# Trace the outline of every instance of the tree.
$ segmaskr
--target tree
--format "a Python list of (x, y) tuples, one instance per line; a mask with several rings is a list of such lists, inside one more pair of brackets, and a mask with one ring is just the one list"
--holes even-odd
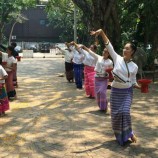
[(22, 23), (27, 20), (29, 20), (21, 14), (13, 13), (12, 16), (15, 17), (15, 21), (12, 26), (10, 34), (8, 44), (9, 42), (9, 46), (11, 43), (11, 39), (14, 28), (17, 23)]
[(0, 14), (1, 12), (0, 17), (0, 42), (2, 42), (3, 38), (3, 32), (5, 25), (9, 23), (14, 22), (15, 18), (12, 16), (17, 13), (17, 14), (21, 14), (20, 13), (23, 9), (27, 9), (26, 8), (31, 6), (35, 6), (36, 2), (36, 0), (0, 0)]
[[(51, 0), (49, 1), (48, 2), (48, 6), (47, 4), (46, 10), (48, 14), (48, 18), (50, 22), (50, 26), (51, 25), (55, 28), (60, 28), (61, 30), (60, 40), (63, 42), (68, 41), (72, 41), (74, 36), (73, 34), (74, 32), (74, 4), (72, 1), (66, 0)], [(79, 36), (79, 41), (82, 42), (84, 41), (85, 43), (87, 36), (87, 28), (82, 18), (82, 13), (80, 9), (78, 7), (77, 9), (77, 13), (76, 17), (77, 21), (77, 32)]]
[(109, 37), (113, 43), (113, 44), (115, 47), (120, 40), (120, 33), (121, 35), (120, 29), (120, 25), (117, 10), (117, 1), (115, 0), (72, 0), (83, 12), (83, 16), (84, 20), (88, 26), (89, 30), (95, 29), (94, 30), (101, 28), (105, 31), (106, 31), (109, 36)]

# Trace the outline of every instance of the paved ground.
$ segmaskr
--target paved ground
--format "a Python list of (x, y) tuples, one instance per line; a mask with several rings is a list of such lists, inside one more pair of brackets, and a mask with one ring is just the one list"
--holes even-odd
[[(18, 99), (10, 103), (11, 110), (8, 112), (8, 116), (0, 118), (0, 158), (79, 158), (158, 158), (158, 123), (157, 119), (158, 113), (158, 85), (157, 83), (150, 85), (150, 93), (146, 94), (141, 94), (138, 89), (134, 91), (134, 97), (132, 111), (133, 128), (138, 138), (139, 138), (138, 143), (128, 145), (124, 147), (120, 147), (115, 140), (111, 126), (111, 122), (109, 112), (106, 114), (98, 110), (95, 100), (85, 98), (84, 90), (76, 90), (74, 83), (67, 83), (65, 77), (59, 77), (64, 71), (64, 63), (63, 58), (32, 58), (30, 59), (22, 59), (22, 61), (18, 63), (18, 74), (19, 88), (17, 88)], [(110, 92), (108, 90), (108, 98)]]

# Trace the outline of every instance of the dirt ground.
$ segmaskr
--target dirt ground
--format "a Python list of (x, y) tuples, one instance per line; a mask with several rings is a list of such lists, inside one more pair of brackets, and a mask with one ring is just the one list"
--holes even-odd
[[(150, 84), (149, 93), (142, 93), (138, 90), (134, 90), (134, 98), (131, 111), (133, 129), (138, 138), (138, 142), (124, 147), (119, 146), (114, 137), (111, 125), (110, 110), (106, 115), (104, 112), (100, 112), (94, 99), (89, 99), (85, 97), (84, 90), (77, 90), (74, 83), (68, 83), (64, 77), (58, 77), (64, 74), (64, 58), (35, 58), (25, 59), (23, 58), (21, 62), (18, 62), (18, 81), (19, 87), (16, 89), (18, 98), (12, 102), (10, 102), (10, 110), (5, 117), (0, 118), (0, 158), (158, 158), (158, 123), (157, 119), (158, 113), (158, 82)], [(110, 95), (110, 90), (108, 90), (108, 99)]]

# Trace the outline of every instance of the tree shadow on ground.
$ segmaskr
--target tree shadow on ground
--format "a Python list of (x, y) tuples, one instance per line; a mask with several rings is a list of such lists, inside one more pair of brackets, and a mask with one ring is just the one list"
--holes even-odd
[[(129, 144), (125, 147), (121, 147), (114, 139), (111, 123), (110, 115), (99, 111), (95, 100), (85, 98), (83, 90), (77, 91), (74, 84), (65, 83), (66, 79), (57, 76), (56, 73), (63, 73), (63, 68), (56, 66), (62, 62), (57, 61), (53, 61), (55, 64), (54, 68), (50, 68), (52, 61), (50, 60), (46, 61), (39, 60), (34, 63), (34, 61), (28, 62), (28, 61), (24, 64), (21, 63), (19, 78), (19, 82), (20, 86), (17, 90), (18, 95), (18, 99), (11, 103), (11, 111), (6, 118), (1, 118), (0, 127), (0, 141), (2, 153), (6, 151), (10, 154), (16, 153), (21, 154), (32, 154), (36, 153), (38, 156), (49, 157), (61, 157), (72, 156), (70, 157), (85, 156), (84, 153), (95, 151), (98, 157), (101, 156), (100, 150), (104, 152), (110, 152), (111, 155), (119, 154), (127, 156), (132, 155), (141, 157), (143, 153), (150, 157), (156, 157), (157, 142), (155, 141), (157, 137), (156, 128), (157, 124), (156, 121), (157, 113), (155, 113), (157, 106), (155, 98), (157, 97), (157, 93), (148, 94), (147, 96), (140, 95), (138, 91), (135, 91), (134, 102), (133, 101), (132, 113), (133, 127), (140, 140), (137, 144)], [(33, 75), (31, 67), (35, 70), (40, 71)], [(36, 69), (45, 64), (45, 68), (41, 69)], [(29, 68), (23, 66), (31, 64)], [(152, 103), (153, 104), (152, 108), (148, 105)], [(149, 142), (153, 142), (152, 146)], [(109, 98), (109, 91), (108, 96)]]

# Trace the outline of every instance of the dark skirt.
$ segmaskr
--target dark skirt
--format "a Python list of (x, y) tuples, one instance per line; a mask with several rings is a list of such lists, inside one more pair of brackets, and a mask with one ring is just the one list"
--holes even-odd
[(73, 63), (71, 63), (65, 62), (65, 70), (66, 78), (70, 83), (71, 79), (73, 81), (74, 76), (73, 69)]
[(8, 73), (8, 78), (6, 80), (6, 87), (7, 93), (9, 100), (11, 97), (15, 97), (16, 96), (16, 92), (13, 84), (13, 73), (14, 72), (10, 71), (6, 73)]
[(127, 140), (133, 136), (133, 133), (131, 124), (131, 120), (130, 111), (133, 95), (133, 90), (132, 86), (131, 88), (122, 89), (114, 88), (112, 86), (111, 91), (111, 95), (110, 99), (111, 109), (112, 127), (114, 131), (115, 136), (120, 145), (124, 145), (124, 144)]
[(16, 88), (18, 86), (17, 81), (17, 66), (16, 68), (13, 72), (13, 84)]
[(83, 64), (75, 64), (74, 62), (73, 66), (74, 70), (74, 74), (76, 86), (77, 88), (82, 89), (82, 80), (83, 68)]

